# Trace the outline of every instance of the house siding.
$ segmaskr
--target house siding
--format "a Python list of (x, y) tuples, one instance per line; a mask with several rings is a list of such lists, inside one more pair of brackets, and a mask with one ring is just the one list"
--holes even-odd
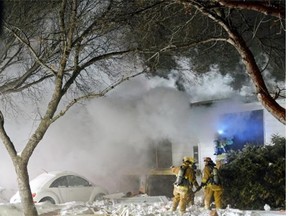
[[(198, 146), (198, 157), (199, 155), (198, 168), (203, 170), (204, 164), (202, 159), (205, 157), (211, 157), (215, 162), (216, 156), (214, 154), (215, 150), (214, 141), (213, 143), (214, 137), (211, 132), (210, 135), (207, 132), (207, 137), (203, 138), (195, 138), (194, 142), (178, 145), (172, 144), (172, 158), (173, 164), (179, 164), (184, 156), (193, 156), (194, 152), (193, 151), (193, 146)], [(244, 103), (238, 106), (237, 107), (237, 111), (234, 111), (235, 113), (248, 111), (259, 110), (263, 110), (263, 116), (264, 138), (264, 144), (269, 144), (271, 140), (272, 135), (276, 134), (281, 136), (286, 137), (286, 126), (280, 122), (274, 117), (265, 109), (263, 107), (259, 102), (253, 102), (251, 103)], [(281, 106), (286, 107), (286, 99), (277, 101)], [(233, 113), (233, 110), (225, 110), (221, 113), (218, 113), (218, 115), (229, 113)], [(196, 143), (195, 140), (199, 140)], [(219, 101), (216, 103), (219, 104)], [(215, 132), (217, 131), (215, 128)], [(213, 109), (213, 107), (210, 108)]]

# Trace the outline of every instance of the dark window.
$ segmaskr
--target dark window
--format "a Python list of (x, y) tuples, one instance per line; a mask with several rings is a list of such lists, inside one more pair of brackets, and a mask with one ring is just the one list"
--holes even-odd
[(62, 176), (64, 177), (60, 177), (53, 181), (51, 185), (50, 186), (51, 188), (60, 187), (68, 187), (68, 184), (66, 176)]
[(158, 143), (156, 151), (157, 156), (156, 161), (157, 159), (157, 168), (166, 168), (171, 166), (172, 162), (172, 145), (170, 141), (168, 140), (163, 140), (163, 141)]
[(149, 151), (148, 149), (149, 163), (150, 161), (149, 166), (151, 168), (167, 168), (171, 166), (172, 162), (172, 145), (170, 141), (168, 140), (163, 140), (159, 142), (152, 142)]
[(91, 186), (89, 182), (85, 179), (84, 179), (81, 177), (73, 175), (69, 175), (68, 177), (67, 175), (68, 183), (69, 187), (87, 187)]

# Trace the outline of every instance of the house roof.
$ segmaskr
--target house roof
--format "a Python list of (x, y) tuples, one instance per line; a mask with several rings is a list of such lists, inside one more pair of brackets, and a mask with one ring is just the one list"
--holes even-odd
[(217, 103), (222, 103), (232, 101), (241, 101), (242, 103), (246, 103), (257, 102), (257, 98), (256, 96), (244, 97), (240, 96), (236, 96), (234, 97), (224, 98), (208, 100), (202, 101), (190, 102), (190, 107), (198, 107), (200, 106), (209, 107)]

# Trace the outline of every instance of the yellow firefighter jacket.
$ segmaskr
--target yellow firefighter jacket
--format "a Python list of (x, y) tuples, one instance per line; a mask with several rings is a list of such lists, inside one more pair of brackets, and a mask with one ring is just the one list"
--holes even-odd
[[(181, 166), (182, 168), (183, 166), (186, 170), (184, 176), (184, 178), (188, 180), (190, 184), (190, 186), (191, 188), (194, 184), (196, 188), (197, 187), (199, 186), (196, 180), (196, 176), (194, 171), (189, 165), (184, 162)], [(180, 169), (180, 166), (176, 167), (172, 167), (172, 172), (176, 175), (177, 175)], [(186, 186), (177, 186), (180, 187), (188, 187)]]
[(209, 187), (213, 190), (222, 190), (222, 186), (220, 185), (218, 185), (212, 184), (210, 180), (213, 178), (213, 174), (212, 173), (213, 167), (209, 166), (210, 165), (205, 165), (204, 169), (203, 170), (202, 178), (201, 182), (207, 185), (204, 186)]

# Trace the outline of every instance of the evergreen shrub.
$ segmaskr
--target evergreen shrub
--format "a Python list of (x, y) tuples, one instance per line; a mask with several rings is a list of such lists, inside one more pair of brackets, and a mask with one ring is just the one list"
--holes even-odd
[(230, 205), (232, 208), (256, 210), (263, 210), (265, 204), (267, 204), (273, 209), (286, 209), (285, 202), (286, 204), (285, 196), (286, 192), (285, 179), (286, 154), (285, 149), (286, 138), (273, 134), (270, 145), (258, 146), (248, 144), (240, 151), (232, 151), (227, 154), (227, 163), (222, 166), (221, 171), (221, 176), (224, 189), (223, 198), (223, 202), (224, 206)]

